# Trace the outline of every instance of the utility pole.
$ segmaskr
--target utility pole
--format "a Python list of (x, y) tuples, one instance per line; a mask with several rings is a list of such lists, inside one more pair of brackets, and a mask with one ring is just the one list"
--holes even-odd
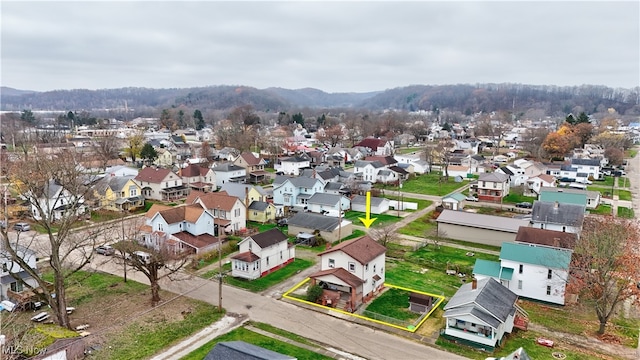
[(223, 286), (222, 285), (223, 279), (221, 255), (222, 255), (221, 246), (222, 245), (221, 240), (221, 232), (220, 209), (220, 205), (218, 205), (218, 225), (217, 229), (218, 233), (218, 253), (219, 257), (218, 261), (219, 265), (219, 271), (218, 275), (219, 285), (219, 302), (218, 306), (219, 312), (222, 312), (222, 290)]

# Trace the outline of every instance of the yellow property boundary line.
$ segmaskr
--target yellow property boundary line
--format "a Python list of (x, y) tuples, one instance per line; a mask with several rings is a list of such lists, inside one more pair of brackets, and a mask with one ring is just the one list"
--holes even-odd
[(438, 299), (432, 308), (416, 326), (411, 326), (412, 328), (400, 326), (375, 319), (352, 313), (338, 309), (328, 307), (290, 296), (289, 294), (295, 291), (308, 282), (311, 278), (306, 278), (283, 294), (284, 298), (295, 301), (318, 307), (326, 310), (326, 309), (364, 320), (388, 326), (413, 333), (417, 331), (420, 326), (426, 321), (435, 310), (444, 300), (444, 296), (420, 291), (385, 283), (383, 286), (417, 293), (434, 297)]

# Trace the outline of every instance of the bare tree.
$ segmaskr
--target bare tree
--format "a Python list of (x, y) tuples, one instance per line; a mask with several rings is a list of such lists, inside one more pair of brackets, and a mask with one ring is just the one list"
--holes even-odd
[(100, 160), (102, 164), (102, 168), (106, 169), (109, 161), (118, 158), (120, 151), (120, 147), (117, 138), (113, 137), (105, 137), (96, 141), (95, 152)]
[(389, 243), (393, 242), (397, 236), (395, 231), (395, 227), (392, 225), (385, 226), (379, 226), (375, 227), (369, 231), (369, 234), (372, 239), (384, 246), (387, 247)]
[(437, 151), (441, 166), (442, 166), (441, 179), (444, 174), (444, 181), (447, 182), (449, 178), (448, 167), (451, 161), (451, 152), (455, 145), (450, 139), (441, 139), (435, 147), (435, 151)]
[(568, 291), (580, 294), (581, 300), (593, 307), (599, 320), (598, 334), (604, 334), (609, 320), (621, 303), (628, 300), (633, 300), (637, 302), (640, 295), (638, 277), (640, 273), (640, 255), (638, 247), (640, 240), (640, 230), (636, 222), (623, 219), (610, 217), (586, 217), (580, 238), (574, 250), (571, 267), (571, 277), (567, 286)]
[[(21, 232), (14, 242), (10, 239), (5, 229), (1, 230), (2, 243), (8, 257), (35, 280), (38, 286), (33, 286), (23, 281), (24, 285), (35, 289), (43, 301), (50, 305), (59, 326), (70, 328), (69, 318), (66, 309), (67, 305), (65, 280), (70, 275), (82, 269), (90, 262), (98, 233), (74, 230), (75, 223), (85, 215), (84, 199), (92, 193), (91, 180), (76, 167), (80, 155), (70, 152), (50, 157), (40, 156), (26, 156), (11, 164), (10, 179), (14, 187), (31, 206), (34, 223), (44, 232), (44, 236), (24, 236)], [(25, 254), (25, 249), (39, 250), (49, 255), (48, 263), (53, 273), (53, 285), (48, 282)]]

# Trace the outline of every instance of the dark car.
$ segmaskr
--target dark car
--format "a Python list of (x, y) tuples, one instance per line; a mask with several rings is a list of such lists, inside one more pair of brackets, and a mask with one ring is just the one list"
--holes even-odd
[(526, 202), (521, 202), (514, 205), (518, 208), (525, 208), (529, 209), (532, 208), (532, 203)]
[(96, 253), (101, 254), (106, 256), (110, 256), (115, 254), (115, 249), (109, 245), (101, 245), (95, 248)]
[(286, 218), (281, 218), (283, 219), (279, 219), (277, 223), (277, 226), (281, 227), (286, 226), (288, 226), (288, 219)]

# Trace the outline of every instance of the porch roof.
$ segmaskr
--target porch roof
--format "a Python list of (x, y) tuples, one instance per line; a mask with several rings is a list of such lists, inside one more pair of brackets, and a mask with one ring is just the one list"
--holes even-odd
[(231, 257), (232, 259), (237, 260), (244, 262), (251, 263), (261, 259), (260, 258), (260, 257), (250, 251), (245, 251), (247, 252), (240, 253), (235, 255)]
[(331, 269), (323, 270), (310, 275), (309, 278), (316, 278), (328, 275), (332, 275), (351, 286), (351, 287), (356, 288), (362, 285), (364, 281), (353, 274), (349, 272), (343, 268), (333, 268)]

